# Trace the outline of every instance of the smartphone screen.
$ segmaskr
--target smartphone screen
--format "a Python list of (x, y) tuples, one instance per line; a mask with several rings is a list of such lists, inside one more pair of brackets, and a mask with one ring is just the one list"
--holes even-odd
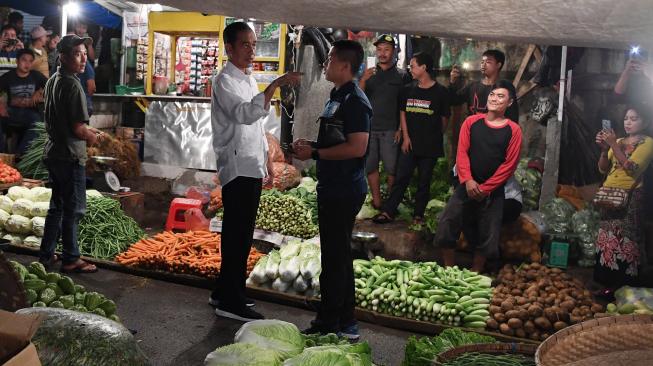
[(602, 129), (605, 130), (610, 130), (611, 128), (611, 121), (609, 120), (602, 120)]
[(372, 68), (376, 66), (376, 57), (367, 57), (367, 68)]

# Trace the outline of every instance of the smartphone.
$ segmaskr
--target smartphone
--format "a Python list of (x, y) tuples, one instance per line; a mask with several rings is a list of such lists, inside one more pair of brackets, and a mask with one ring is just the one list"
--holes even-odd
[(611, 125), (611, 121), (609, 120), (604, 120), (606, 119), (602, 120), (602, 129), (606, 131), (610, 130), (612, 129)]
[(376, 66), (376, 57), (367, 57), (367, 68), (372, 68)]

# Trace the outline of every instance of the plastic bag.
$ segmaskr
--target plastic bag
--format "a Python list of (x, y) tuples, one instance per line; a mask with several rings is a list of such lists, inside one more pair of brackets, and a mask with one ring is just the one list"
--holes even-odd
[(211, 197), (211, 192), (201, 187), (197, 186), (191, 186), (186, 190), (185, 195), (186, 198), (199, 200), (201, 201), (203, 205), (209, 202)]
[(644, 303), (649, 307), (653, 309), (653, 289), (649, 288), (639, 288), (624, 286), (615, 292), (615, 297), (617, 305), (620, 307), (625, 304), (633, 304), (638, 301), (642, 301)]
[(184, 217), (187, 231), (209, 231), (210, 220), (207, 219), (199, 208), (192, 208), (184, 211)]
[(64, 309), (39, 307), (22, 309), (16, 312), (22, 314), (42, 314), (47, 316), (32, 339), (37, 349), (41, 363), (45, 365), (62, 366), (117, 366), (128, 365), (133, 366), (150, 365), (150, 362), (138, 346), (136, 341), (130, 332), (120, 324), (95, 314), (78, 312)]
[(270, 133), (266, 133), (266, 137), (268, 144), (268, 154), (272, 162), (285, 162), (285, 158), (279, 140)]
[(545, 204), (541, 210), (544, 215), (549, 231), (556, 233), (568, 233), (572, 231), (571, 224), (571, 219), (576, 210), (567, 200), (560, 198), (554, 198), (554, 199)]
[(571, 220), (573, 232), (578, 235), (581, 242), (590, 243), (594, 243), (598, 235), (600, 216), (597, 211), (590, 209), (584, 209), (573, 214)]

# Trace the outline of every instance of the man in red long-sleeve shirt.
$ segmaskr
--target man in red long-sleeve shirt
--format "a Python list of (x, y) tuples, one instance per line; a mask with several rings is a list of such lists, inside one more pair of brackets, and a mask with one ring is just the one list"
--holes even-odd
[(460, 184), (455, 191), (442, 214), (434, 241), (435, 245), (443, 248), (443, 260), (445, 266), (453, 266), (455, 262), (455, 246), (462, 230), (470, 245), (476, 245), (472, 270), (482, 272), (487, 258), (497, 256), (502, 217), (504, 197), (504, 184), (513, 174), (518, 164), (522, 138), (521, 130), (518, 124), (505, 116), (506, 110), (512, 103), (516, 103), (516, 94), (514, 86), (508, 81), (500, 80), (488, 96), (488, 114), (479, 114), (468, 117), (463, 123), (459, 139), (456, 162)]

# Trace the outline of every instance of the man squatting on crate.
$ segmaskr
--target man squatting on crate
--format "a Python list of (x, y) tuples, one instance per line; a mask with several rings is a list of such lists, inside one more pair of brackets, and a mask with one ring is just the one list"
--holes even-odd
[(216, 315), (243, 321), (262, 319), (263, 315), (251, 309), (254, 302), (245, 298), (246, 262), (250, 251), (264, 177), (271, 179), (272, 166), (268, 161), (268, 148), (263, 123), (269, 112), (270, 102), (276, 89), (281, 86), (298, 84), (301, 73), (286, 73), (272, 82), (263, 92), (259, 93), (257, 84), (250, 70), (256, 51), (256, 34), (245, 22), (234, 22), (224, 29), (224, 42), (229, 61), (213, 81), (211, 116), (214, 149), (217, 159), (217, 169), (222, 188), (224, 213), (221, 245), (222, 267), (215, 289), (210, 296), (209, 303), (216, 308)]
[(498, 256), (499, 239), (503, 213), (504, 195), (504, 184), (514, 173), (518, 164), (522, 138), (521, 130), (518, 124), (505, 116), (505, 112), (510, 105), (517, 102), (515, 88), (509, 81), (499, 80), (489, 94), (486, 114), (478, 114), (468, 117), (462, 124), (458, 145), (456, 161), (460, 183), (443, 211), (434, 241), (435, 246), (442, 247), (444, 266), (453, 266), (455, 262), (455, 246), (462, 230), (469, 244), (475, 248), (472, 270), (479, 272), (483, 270), (486, 259)]

